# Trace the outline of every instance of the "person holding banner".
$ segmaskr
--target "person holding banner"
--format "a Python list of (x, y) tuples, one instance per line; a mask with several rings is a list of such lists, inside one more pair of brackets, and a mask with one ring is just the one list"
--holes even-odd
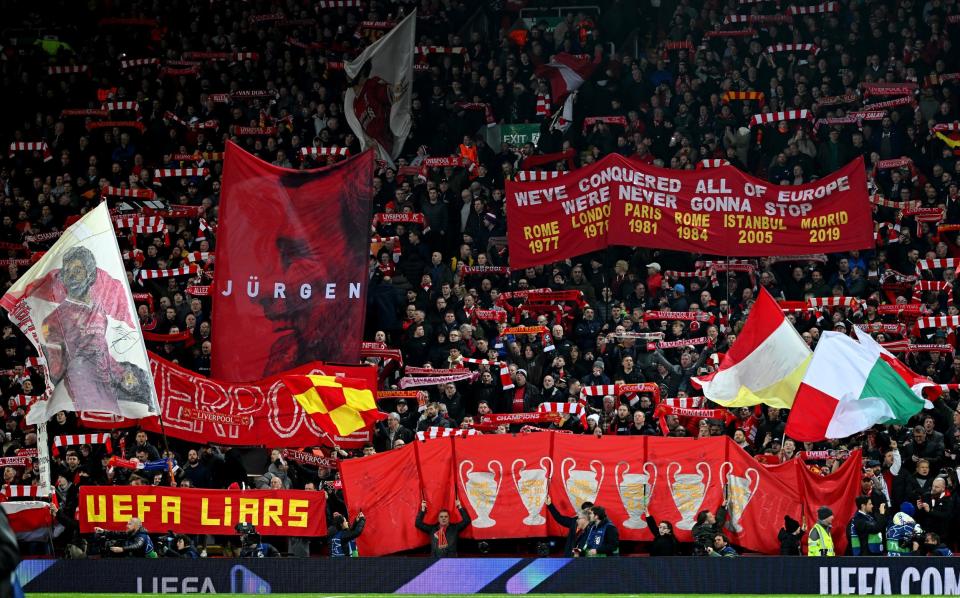
[(366, 520), (362, 510), (351, 527), (347, 518), (339, 513), (334, 513), (331, 524), (328, 530), (328, 541), (330, 545), (330, 556), (335, 558), (359, 556), (355, 539), (362, 533)]
[(415, 522), (416, 528), (430, 536), (431, 555), (435, 557), (456, 557), (459, 534), (471, 523), (470, 515), (457, 498), (454, 503), (461, 517), (461, 522), (451, 525), (449, 511), (445, 509), (439, 510), (437, 524), (425, 524), (424, 519), (427, 508), (427, 500), (422, 500), (420, 509)]
[(564, 549), (564, 557), (580, 556), (575, 552), (581, 550), (586, 540), (586, 531), (589, 526), (589, 518), (588, 511), (593, 507), (593, 503), (588, 501), (581, 504), (580, 511), (574, 516), (570, 517), (562, 515), (553, 503), (551, 498), (548, 493), (545, 501), (548, 511), (556, 522), (568, 529)]

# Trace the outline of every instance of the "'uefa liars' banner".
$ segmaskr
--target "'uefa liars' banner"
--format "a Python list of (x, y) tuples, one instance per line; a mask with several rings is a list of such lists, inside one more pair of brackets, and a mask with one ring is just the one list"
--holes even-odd
[(327, 532), (325, 515), (326, 497), (324, 492), (291, 490), (245, 491), (152, 487), (81, 486), (80, 493), (78, 522), (82, 533), (93, 533), (95, 526), (114, 531), (123, 530), (130, 517), (139, 517), (148, 531), (155, 532), (173, 530), (177, 533), (223, 535), (236, 536), (235, 525), (241, 522), (252, 523), (261, 535), (310, 537), (325, 536)]
[(352, 363), (358, 362), (366, 302), (368, 241), (365, 234), (371, 219), (373, 154), (371, 150), (327, 168), (301, 171), (269, 165), (229, 141), (226, 150), (217, 244), (217, 270), (213, 300), (213, 375), (228, 382), (244, 382), (274, 375), (312, 361)]
[[(797, 459), (771, 468), (760, 464), (726, 437), (699, 439), (607, 436), (597, 439), (580, 436), (545, 433), (512, 436), (490, 435), (438, 439), (411, 445), (380, 455), (345, 461), (341, 464), (344, 492), (351, 516), (362, 510), (367, 518), (367, 531), (357, 539), (361, 556), (377, 556), (425, 545), (429, 539), (414, 527), (420, 496), (428, 501), (427, 523), (435, 522), (438, 509), (450, 509), (452, 522), (460, 519), (453, 507), (454, 489), (473, 520), (463, 535), (477, 539), (562, 536), (567, 532), (548, 514), (545, 504), (548, 493), (560, 513), (572, 516), (584, 501), (602, 505), (625, 541), (652, 541), (645, 513), (672, 524), (679, 541), (692, 542), (692, 528), (701, 509), (715, 511), (726, 499), (729, 515), (723, 530), (737, 546), (765, 554), (779, 554), (778, 532), (786, 515), (812, 526), (820, 505), (830, 506), (839, 521), (848, 521), (855, 509), (854, 499), (859, 491), (861, 457), (856, 453), (836, 472), (826, 478), (812, 473)], [(843, 526), (834, 526), (838, 554), (846, 548)]]
[(612, 153), (598, 162), (549, 181), (506, 182), (510, 265), (514, 269), (546, 264), (616, 245), (656, 248), (715, 255), (742, 256), (792, 255), (865, 249), (873, 245), (873, 226), (862, 157), (814, 183), (797, 186), (775, 186), (728, 166), (696, 171), (680, 171), (652, 167)]
[[(145, 430), (200, 444), (212, 443), (233, 446), (267, 446), (273, 448), (294, 448), (317, 445), (325, 434), (303, 410), (283, 383), (279, 375), (248, 383), (231, 383), (205, 377), (149, 353), (151, 369), (163, 419), (163, 429), (155, 416), (140, 420), (139, 425)], [(316, 374), (365, 379), (373, 388), (376, 384), (377, 370), (375, 366), (342, 366), (315, 362), (288, 371), (283, 374)], [(82, 412), (81, 417), (85, 426), (105, 429), (133, 425), (107, 413)], [(324, 438), (323, 445), (336, 444), (345, 448), (361, 448), (372, 441), (370, 429), (344, 437)]]

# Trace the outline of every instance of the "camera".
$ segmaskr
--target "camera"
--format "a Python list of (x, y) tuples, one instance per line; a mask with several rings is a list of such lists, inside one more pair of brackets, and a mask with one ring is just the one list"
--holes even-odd
[(113, 553), (110, 549), (115, 546), (119, 546), (122, 544), (122, 540), (109, 537), (107, 532), (95, 532), (91, 548), (91, 553), (99, 552), (104, 557), (115, 557), (122, 556), (122, 554)]
[(241, 544), (245, 546), (257, 544), (260, 542), (260, 535), (253, 524), (246, 522), (239, 522), (234, 529), (241, 537)]
[(166, 534), (158, 538), (156, 545), (155, 545), (157, 553), (161, 556), (179, 556), (179, 552), (177, 550), (177, 536), (171, 529)]

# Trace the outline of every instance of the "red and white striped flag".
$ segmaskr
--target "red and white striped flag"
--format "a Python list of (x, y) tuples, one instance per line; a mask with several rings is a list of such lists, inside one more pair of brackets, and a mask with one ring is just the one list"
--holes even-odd
[(47, 542), (51, 539), (54, 520), (51, 509), (51, 504), (41, 501), (7, 501), (0, 504), (7, 517), (11, 528), (20, 542)]

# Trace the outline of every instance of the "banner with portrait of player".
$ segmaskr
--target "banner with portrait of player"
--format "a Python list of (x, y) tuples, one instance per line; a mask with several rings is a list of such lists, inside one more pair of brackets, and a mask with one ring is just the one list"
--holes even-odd
[(344, 65), (344, 69), (349, 80), (349, 86), (346, 91), (344, 112), (349, 126), (359, 139), (363, 149), (375, 146), (378, 158), (391, 165), (399, 155), (411, 128), (411, 86), (415, 36), (416, 14), (415, 9), (385, 36), (365, 49), (360, 56)]
[(0, 304), (37, 349), (47, 377), (47, 392), (28, 410), (27, 424), (43, 424), (59, 411), (94, 411), (110, 413), (133, 419), (156, 415), (159, 411), (145, 346), (112, 223), (105, 203), (101, 203), (66, 230), (54, 246), (15, 283), (0, 300)]
[(212, 290), (212, 376), (225, 382), (252, 382), (316, 361), (358, 363), (366, 302), (369, 241), (364, 233), (370, 226), (372, 200), (373, 152), (369, 150), (323, 169), (295, 170), (269, 164), (229, 141), (226, 145), (219, 213), (216, 274)]

